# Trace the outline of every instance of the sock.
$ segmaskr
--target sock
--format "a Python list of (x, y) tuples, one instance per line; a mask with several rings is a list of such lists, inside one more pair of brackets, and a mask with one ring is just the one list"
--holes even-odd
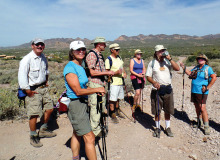
[(73, 160), (79, 160), (80, 158), (79, 154), (78, 156), (73, 157)]
[(36, 129), (35, 131), (30, 131), (30, 135), (33, 136), (33, 135), (37, 135)]
[(47, 123), (45, 123), (39, 128), (47, 128), (48, 127)]
[(165, 120), (166, 129), (170, 127), (170, 120)]
[(160, 121), (155, 121), (156, 127), (157, 128), (161, 129), (160, 128)]
[(207, 121), (208, 122), (204, 122), (204, 126), (209, 127), (209, 122)]

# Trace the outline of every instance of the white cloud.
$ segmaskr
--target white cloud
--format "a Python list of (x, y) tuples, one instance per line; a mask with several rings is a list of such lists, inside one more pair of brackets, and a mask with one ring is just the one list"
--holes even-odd
[(216, 17), (220, 14), (220, 1), (204, 3), (206, 2), (191, 5), (180, 3), (176, 0), (167, 0), (163, 1), (155, 0), (154, 1), (148, 0), (130, 1), (132, 0), (92, 0), (50, 0), (26, 1), (22, 0), (18, 1), (6, 0), (8, 1), (0, 1), (0, 20), (1, 18), (0, 33), (1, 37), (0, 46), (17, 45), (28, 42), (34, 37), (51, 38), (63, 37), (64, 38), (73, 37), (71, 38), (79, 37), (92, 39), (97, 36), (104, 36), (109, 40), (113, 40), (123, 34), (130, 36), (132, 35), (145, 34), (158, 34), (162, 33), (167, 34), (173, 34), (177, 33), (181, 34), (198, 35), (214, 34), (219, 32), (218, 28), (220, 24)]

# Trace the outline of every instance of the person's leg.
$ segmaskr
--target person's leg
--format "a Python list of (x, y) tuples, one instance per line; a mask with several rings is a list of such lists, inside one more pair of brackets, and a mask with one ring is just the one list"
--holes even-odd
[(140, 97), (141, 93), (140, 95), (140, 89), (136, 89), (138, 90), (135, 90), (134, 101), (135, 106), (136, 105), (140, 104)]
[(83, 138), (85, 143), (85, 151), (88, 158), (88, 159), (95, 160), (97, 159), (95, 147), (95, 136), (92, 131), (88, 133), (84, 135), (83, 134)]
[(71, 139), (71, 148), (73, 155), (73, 159), (77, 160), (77, 159), (81, 158), (79, 157), (80, 149), (80, 143), (81, 137), (76, 135), (76, 134), (74, 131)]
[(29, 120), (29, 124), (30, 130), (33, 134), (35, 131), (37, 135), (36, 129), (37, 117), (39, 116), (31, 116)]

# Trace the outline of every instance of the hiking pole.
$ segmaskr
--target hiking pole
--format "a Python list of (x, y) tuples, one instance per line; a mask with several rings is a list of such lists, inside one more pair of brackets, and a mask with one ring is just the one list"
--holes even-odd
[(158, 94), (159, 91), (157, 89), (157, 107), (158, 105), (157, 109), (158, 121), (158, 125), (159, 129), (158, 132), (158, 136), (156, 137), (160, 138), (160, 130), (159, 119), (160, 121), (159, 114), (160, 116), (159, 111), (159, 92)]
[(107, 98), (107, 122), (106, 129), (108, 133), (108, 125), (109, 117), (110, 103), (110, 89), (111, 77), (109, 76), (107, 81), (108, 85), (108, 89)]
[(184, 74), (185, 76), (186, 65), (183, 70), (183, 87), (182, 100), (182, 113), (183, 115), (184, 102), (184, 87), (185, 80), (184, 76), (185, 78)]
[(142, 113), (143, 111), (143, 96), (144, 84), (144, 78), (142, 78), (142, 91), (141, 95), (142, 101)]
[(127, 88), (125, 84), (124, 82), (124, 84), (125, 89), (128, 99), (128, 101), (130, 105), (132, 113), (132, 116), (134, 120), (134, 123), (136, 123), (136, 121), (134, 113), (132, 109), (132, 107), (128, 94)]

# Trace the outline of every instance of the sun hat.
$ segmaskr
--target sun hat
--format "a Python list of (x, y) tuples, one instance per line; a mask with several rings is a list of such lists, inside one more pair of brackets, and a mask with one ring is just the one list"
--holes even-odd
[(142, 54), (143, 53), (140, 49), (136, 49), (138, 50), (135, 50), (135, 55), (138, 54)]
[(70, 43), (70, 49), (76, 50), (80, 48), (86, 48), (86, 47), (83, 41), (74, 41)]
[(40, 42), (45, 44), (43, 39), (39, 38), (36, 38), (32, 40), (32, 44), (35, 44), (40, 43)]
[(96, 37), (93, 43), (91, 44), (102, 43), (106, 43), (106, 41), (104, 37)]
[(197, 60), (200, 58), (202, 58), (206, 60), (207, 63), (208, 61), (208, 59), (206, 55), (204, 54), (200, 54), (200, 55), (196, 57), (196, 61)]
[(120, 48), (119, 44), (115, 43), (112, 44), (108, 47), (111, 49), (120, 49)]
[(155, 52), (162, 50), (166, 50), (167, 49), (166, 47), (165, 49), (163, 45), (156, 45), (155, 48)]

